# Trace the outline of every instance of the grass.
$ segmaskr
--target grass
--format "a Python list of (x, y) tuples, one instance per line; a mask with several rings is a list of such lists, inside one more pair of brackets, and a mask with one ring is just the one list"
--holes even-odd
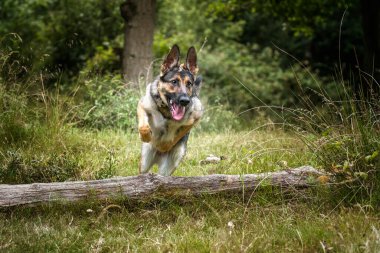
[(9, 252), (22, 252), (26, 249), (30, 252), (52, 251), (65, 252), (378, 252), (380, 248), (380, 217), (376, 213), (359, 206), (351, 208), (340, 207), (333, 210), (327, 203), (320, 205), (312, 199), (295, 201), (283, 199), (280, 194), (270, 195), (256, 194), (248, 204), (238, 196), (227, 198), (218, 196), (197, 198), (192, 200), (168, 199), (147, 203), (139, 202), (131, 203), (125, 202), (106, 211), (106, 205), (94, 202), (71, 205), (48, 205), (35, 208), (18, 208), (0, 212), (0, 249)]
[[(134, 175), (138, 172), (139, 156), (141, 143), (135, 128), (135, 118), (126, 120), (127, 131), (118, 128), (112, 123), (112, 128), (104, 128), (97, 130), (93, 128), (83, 127), (79, 128), (74, 125), (82, 125), (79, 118), (76, 124), (76, 119), (80, 113), (76, 115), (77, 107), (70, 100), (61, 95), (47, 94), (46, 90), (31, 96), (16, 88), (11, 92), (0, 85), (0, 106), (0, 137), (0, 182), (7, 183), (24, 183), (98, 179), (116, 176), (125, 176)], [(257, 129), (250, 131), (234, 131), (238, 122), (233, 114), (222, 107), (212, 107), (206, 112), (203, 123), (191, 133), (187, 157), (174, 174), (186, 176), (219, 173), (231, 174), (254, 173), (304, 165), (311, 162), (312, 153), (306, 151), (306, 147), (296, 135), (285, 132), (270, 125), (265, 129)], [(210, 154), (227, 157), (221, 164), (215, 165), (200, 166), (200, 162)], [(99, 112), (108, 111), (97, 121), (112, 121), (111, 113), (107, 108), (103, 110), (100, 106)], [(115, 98), (118, 104), (122, 99), (119, 95), (110, 93), (106, 100), (111, 102)], [(135, 103), (133, 99), (125, 103)], [(95, 110), (91, 108), (87, 115)], [(129, 110), (130, 106), (124, 106)]]
[[(160, 199), (140, 201), (118, 200), (99, 202), (91, 199), (73, 204), (49, 204), (32, 207), (14, 207), (0, 210), (0, 251), (13, 252), (25, 251), (32, 252), (50, 251), (79, 252), (276, 252), (376, 252), (380, 250), (380, 221), (377, 208), (364, 202), (342, 201), (352, 196), (351, 192), (345, 192), (338, 198), (334, 188), (321, 187), (307, 190), (286, 192), (268, 187), (249, 196), (242, 194)], [(127, 131), (116, 123), (119, 116), (131, 111), (133, 101), (115, 114), (108, 109), (109, 102), (121, 103), (123, 97), (118, 93), (109, 93), (99, 105), (96, 116), (89, 114), (96, 109), (85, 111), (84, 126), (70, 101), (44, 93), (33, 95), (9, 91), (2, 87), (0, 94), (0, 183), (24, 183), (98, 179), (137, 174), (141, 143), (135, 130), (133, 117), (123, 117)], [(361, 131), (354, 127), (345, 128), (346, 122), (355, 122), (351, 118), (342, 117), (348, 120), (329, 125), (327, 120), (322, 124), (316, 115), (293, 111), (296, 116), (309, 116), (310, 120), (300, 122), (300, 131), (290, 131), (288, 124), (281, 128), (270, 122), (252, 130), (234, 130), (239, 122), (232, 113), (226, 114), (222, 107), (216, 107), (206, 112), (204, 123), (191, 133), (186, 157), (174, 174), (176, 176), (189, 176), (215, 174), (245, 174), (281, 170), (306, 165), (341, 172), (345, 178), (354, 177), (355, 173), (376, 170), (379, 157), (375, 154), (378, 147), (378, 129), (364, 125)], [(218, 164), (201, 165), (200, 161), (211, 154), (226, 157)], [(370, 148), (362, 142), (360, 133), (370, 137)], [(354, 167), (350, 165), (351, 155), (358, 161), (366, 161)], [(103, 127), (102, 123), (114, 120), (111, 128)], [(100, 125), (92, 126), (93, 119), (97, 119)], [(301, 124), (311, 124), (309, 129)], [(152, 171), (157, 172), (156, 166)]]
[[(50, 204), (34, 207), (23, 207), (4, 209), (0, 210), (0, 251), (19, 252), (26, 249), (30, 252), (52, 251), (79, 252), (298, 252), (374, 252), (380, 249), (380, 216), (370, 208), (358, 206), (347, 208), (321, 197), (327, 194), (316, 189), (289, 194), (273, 189), (254, 193), (250, 199), (242, 195), (224, 196), (219, 195), (180, 199), (163, 199), (148, 201), (128, 201), (99, 202), (90, 200), (74, 204)], [(176, 176), (204, 175), (218, 173), (235, 174), (271, 171), (309, 164), (313, 165), (314, 156), (296, 136), (280, 129), (270, 128), (250, 131), (210, 133), (194, 131), (189, 141), (187, 156), (175, 173)], [(116, 176), (137, 175), (140, 142), (136, 133), (109, 130), (97, 131), (70, 128), (61, 133), (61, 138), (47, 152), (66, 153), (69, 161), (75, 160), (79, 169), (77, 179), (89, 179)], [(18, 150), (21, 157), (38, 156), (49, 156), (41, 148), (32, 152), (35, 141)], [(227, 157), (219, 164), (200, 165), (198, 162), (210, 154)]]
[[(81, 130), (73, 128), (60, 133), (54, 141), (50, 135), (45, 139), (39, 139), (21, 146), (8, 147), (0, 151), (3, 157), (3, 182), (14, 183), (28, 182), (55, 181), (82, 179), (83, 180), (105, 178), (113, 176), (126, 176), (135, 175), (138, 171), (140, 148), (141, 143), (137, 133), (128, 133), (110, 130), (96, 131)], [(188, 176), (214, 174), (243, 174), (270, 171), (309, 164), (311, 160), (312, 155), (301, 141), (291, 134), (278, 130), (262, 131), (251, 131), (216, 133), (192, 133), (186, 158), (177, 170), (174, 175)], [(226, 157), (220, 164), (200, 165), (200, 161), (206, 158), (210, 154)], [(63, 166), (62, 173), (68, 173), (67, 167), (73, 168), (71, 175), (60, 175), (60, 170)], [(49, 171), (49, 167), (54, 167), (54, 173)], [(29, 181), (23, 181), (29, 174)], [(31, 176), (34, 172), (36, 175), (35, 179)], [(45, 172), (38, 173), (42, 168)], [(152, 168), (155, 173), (157, 168)]]

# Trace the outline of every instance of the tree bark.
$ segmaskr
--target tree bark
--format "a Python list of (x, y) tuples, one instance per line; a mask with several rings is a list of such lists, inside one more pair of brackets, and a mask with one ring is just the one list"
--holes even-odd
[(154, 0), (127, 0), (120, 5), (120, 11), (125, 23), (124, 30), (124, 44), (122, 64), (122, 73), (124, 81), (128, 84), (127, 86), (131, 88), (138, 88), (138, 81), (142, 78), (149, 81), (152, 79), (152, 72), (149, 68), (153, 59), (153, 55), (152, 51), (154, 28), (155, 19), (156, 1)]
[(380, 1), (376, 0), (360, 0), (361, 8), (362, 24), (364, 40), (364, 48), (365, 48), (363, 69), (367, 74), (364, 74), (365, 79), (369, 81), (367, 87), (362, 87), (363, 91), (367, 93), (373, 91), (377, 93), (380, 89), (374, 80), (367, 75), (371, 75), (379, 84), (380, 82)]
[(183, 196), (227, 192), (232, 192), (253, 191), (262, 186), (269, 184), (276, 187), (301, 188), (310, 187), (310, 177), (317, 177), (322, 175), (322, 173), (309, 166), (306, 166), (291, 170), (257, 174), (237, 175), (213, 175), (189, 177), (174, 177), (170, 176), (166, 177), (155, 174), (145, 174), (134, 176), (101, 180), (65, 182), (57, 183), (39, 183), (19, 185), (0, 185), (0, 207), (4, 207), (28, 204), (34, 204), (46, 202), (63, 201), (77, 201), (92, 197), (102, 200), (112, 198), (124, 197), (134, 199), (139, 199), (147, 197)]

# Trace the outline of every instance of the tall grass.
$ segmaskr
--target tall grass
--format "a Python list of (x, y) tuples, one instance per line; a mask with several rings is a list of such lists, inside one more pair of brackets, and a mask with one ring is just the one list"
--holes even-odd
[[(265, 104), (261, 107), (253, 108), (259, 111), (265, 109), (278, 120), (275, 124), (293, 132), (304, 142), (313, 154), (313, 158), (320, 168), (326, 171), (329, 175), (333, 193), (337, 200), (353, 203), (358, 201), (378, 205), (380, 204), (380, 96), (373, 90), (371, 85), (379, 85), (374, 81), (364, 82), (364, 79), (344, 81), (341, 72), (335, 82), (336, 91), (333, 96), (323, 88), (317, 77), (306, 67), (303, 71), (310, 75), (315, 82), (318, 89), (312, 91), (315, 95), (310, 98), (310, 90), (304, 92), (301, 79), (299, 73), (294, 73), (299, 83), (301, 93), (299, 97), (302, 106), (295, 108), (287, 108), (280, 106), (273, 106)], [(323, 102), (315, 105), (315, 100)], [(252, 95), (257, 99), (258, 97), (251, 91)]]
[[(124, 160), (115, 161), (114, 157), (118, 155), (113, 150), (114, 140), (110, 137), (114, 134), (110, 131), (106, 131), (100, 134), (96, 133), (90, 133), (92, 127), (79, 129), (80, 126), (85, 126), (89, 117), (97, 117), (90, 114), (96, 110), (89, 110), (95, 102), (91, 100), (87, 104), (77, 100), (80, 94), (67, 92), (62, 94), (58, 83), (56, 88), (46, 89), (44, 82), (44, 77), (40, 75), (19, 76), (20, 71), (29, 71), (26, 67), (22, 66), (22, 59), (17, 58), (17, 52), (11, 47), (21, 39), (16, 35), (9, 35), (14, 42), (10, 44), (3, 38), (0, 42), (0, 99), (0, 183), (18, 183), (49, 182), (71, 180), (101, 178), (113, 176), (116, 172), (116, 165)], [(111, 120), (111, 116), (105, 115), (106, 121), (110, 125), (118, 119)], [(114, 97), (120, 100), (119, 95), (115, 93)], [(128, 122), (135, 122), (132, 117)], [(95, 135), (99, 139), (93, 139)]]
[(299, 125), (306, 135), (301, 135), (305, 142), (314, 153), (320, 164), (327, 172), (331, 174), (333, 180), (341, 191), (343, 200), (350, 202), (362, 201), (374, 204), (380, 204), (380, 196), (379, 192), (380, 188), (380, 160), (378, 156), (380, 149), (380, 98), (378, 94), (372, 92), (368, 95), (354, 89), (352, 84), (348, 83), (341, 83), (343, 93), (340, 100), (334, 100), (321, 92), (320, 95), (323, 99), (323, 103), (321, 107), (315, 106), (306, 111), (300, 113), (294, 118), (298, 119)]
[(78, 178), (80, 167), (73, 151), (67, 144), (67, 140), (71, 132), (69, 122), (70, 112), (67, 105), (68, 101), (62, 101), (62, 99), (50, 94), (44, 90), (36, 90), (31, 93), (26, 91), (22, 85), (13, 83), (11, 88), (7, 89), (3, 83), (0, 84), (0, 182), (15, 183), (59, 181)]

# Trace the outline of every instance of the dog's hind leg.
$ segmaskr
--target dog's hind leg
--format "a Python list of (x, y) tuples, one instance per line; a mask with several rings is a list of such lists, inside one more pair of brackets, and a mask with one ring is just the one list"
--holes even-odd
[(149, 171), (153, 165), (153, 164), (157, 162), (157, 159), (159, 155), (154, 147), (149, 143), (143, 143), (142, 146), (141, 158), (139, 172), (141, 173), (140, 174), (149, 172)]
[(170, 176), (175, 170), (176, 169), (183, 158), (186, 152), (187, 141), (188, 139), (189, 133), (182, 137), (182, 138), (169, 152), (162, 154), (159, 161), (158, 160), (159, 168), (159, 174), (165, 176)]

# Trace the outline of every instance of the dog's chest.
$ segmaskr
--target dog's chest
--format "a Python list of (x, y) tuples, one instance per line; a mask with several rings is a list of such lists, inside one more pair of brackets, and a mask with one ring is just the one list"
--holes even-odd
[(155, 114), (151, 114), (149, 117), (149, 125), (151, 126), (152, 134), (152, 141), (155, 143), (165, 142), (169, 142), (173, 140), (177, 134), (178, 130), (182, 125), (180, 122), (178, 122), (168, 119), (165, 118), (159, 113)]

